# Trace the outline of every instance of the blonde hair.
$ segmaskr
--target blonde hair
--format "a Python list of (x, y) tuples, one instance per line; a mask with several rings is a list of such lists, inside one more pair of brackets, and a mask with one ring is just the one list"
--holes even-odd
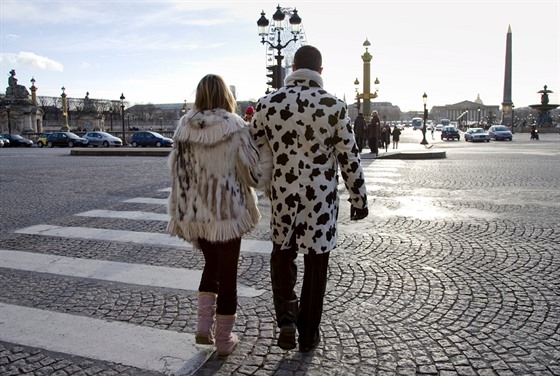
[(212, 74), (208, 74), (201, 79), (197, 87), (194, 107), (202, 111), (220, 108), (227, 110), (228, 112), (235, 113), (237, 105), (235, 98), (223, 79), (220, 76)]

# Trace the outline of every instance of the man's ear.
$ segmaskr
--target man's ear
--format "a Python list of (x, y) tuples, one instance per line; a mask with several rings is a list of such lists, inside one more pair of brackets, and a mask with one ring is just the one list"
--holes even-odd
[(320, 67), (318, 71), (319, 74), (322, 74), (323, 68), (324, 67)]

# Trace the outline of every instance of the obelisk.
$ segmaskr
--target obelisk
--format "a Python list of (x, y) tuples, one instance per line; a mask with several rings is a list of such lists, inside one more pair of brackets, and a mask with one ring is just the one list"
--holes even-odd
[(502, 107), (502, 124), (510, 127), (513, 123), (513, 117), (512, 86), (512, 35), (511, 26), (509, 26), (508, 29), (506, 41), (505, 71), (504, 84), (504, 89)]

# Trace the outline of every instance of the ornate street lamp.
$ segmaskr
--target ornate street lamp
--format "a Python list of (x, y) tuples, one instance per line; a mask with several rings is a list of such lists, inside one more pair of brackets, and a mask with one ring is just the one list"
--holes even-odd
[(122, 92), (120, 98), (121, 106), (122, 126), (122, 138), (123, 146), (126, 145), (125, 123), (125, 116), (124, 107), (125, 109), (124, 103), (125, 97), (123, 93)]
[(11, 128), (10, 113), (11, 105), (9, 104), (8, 103), (5, 107), (7, 113), (8, 129), (8, 133), (10, 134), (12, 133)]
[(423, 115), (423, 125), (422, 130), (423, 138), (421, 142), (422, 145), (427, 145), (428, 143), (426, 139), (426, 124), (428, 116), (427, 103), (427, 95), (425, 92), (422, 97), (423, 97), (424, 114)]
[(364, 92), (360, 93), (358, 88), (359, 82), (357, 78), (354, 82), (356, 94), (356, 99), (358, 103), (358, 110), (359, 112), (360, 100), (363, 100), (363, 111), (366, 122), (370, 120), (371, 113), (370, 108), (370, 100), (378, 97), (379, 86), (380, 82), (377, 77), (374, 82), (375, 88), (374, 93), (371, 93), (370, 84), (370, 72), (372, 56), (368, 51), (368, 47), (372, 45), (371, 44), (366, 37), (366, 40), (363, 44), (366, 50), (362, 56), (363, 64), (363, 91)]
[(276, 11), (273, 15), (273, 30), (277, 35), (277, 43), (274, 44), (264, 38), (268, 35), (269, 20), (265, 16), (264, 9), (261, 13), (261, 16), (257, 22), (259, 32), (259, 36), (261, 36), (261, 44), (267, 44), (272, 48), (277, 50), (276, 61), (276, 65), (267, 68), (272, 71), (271, 76), (272, 79), (271, 86), (276, 89), (282, 87), (284, 79), (283, 74), (282, 61), (284, 57), (280, 52), (292, 42), (297, 42), (301, 29), (300, 25), (302, 20), (298, 15), (296, 8), (293, 11), (293, 15), (289, 18), (290, 26), (290, 30), (294, 37), (283, 44), (281, 36), (284, 28), (284, 23), (285, 15), (280, 6), (278, 4)]

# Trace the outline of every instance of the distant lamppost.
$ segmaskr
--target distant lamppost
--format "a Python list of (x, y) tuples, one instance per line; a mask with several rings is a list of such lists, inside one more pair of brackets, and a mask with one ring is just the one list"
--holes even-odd
[(163, 132), (163, 124), (162, 126), (163, 118), (161, 117), (159, 118), (160, 122), (160, 132)]
[(481, 110), (479, 106), (477, 109), (477, 126), (480, 127), (481, 117)]
[(272, 48), (277, 50), (276, 61), (276, 66), (266, 67), (271, 71), (271, 75), (272, 80), (269, 84), (275, 89), (282, 87), (284, 79), (283, 75), (284, 71), (282, 67), (282, 61), (284, 57), (280, 52), (292, 42), (297, 42), (299, 33), (301, 32), (301, 18), (299, 17), (296, 9), (293, 10), (293, 14), (289, 19), (291, 31), (294, 37), (282, 45), (282, 31), (284, 28), (284, 23), (285, 15), (280, 6), (278, 4), (276, 11), (273, 15), (273, 31), (277, 33), (277, 43), (274, 44), (264, 38), (268, 35), (269, 20), (265, 16), (264, 9), (261, 13), (261, 16), (257, 22), (259, 32), (259, 36), (261, 36), (261, 44), (267, 44)]
[(10, 104), (7, 104), (5, 107), (7, 114), (8, 129), (8, 133), (10, 134), (12, 133), (11, 129), (10, 112), (11, 107)]
[(125, 123), (125, 116), (124, 107), (125, 109), (124, 103), (125, 97), (123, 93), (121, 93), (120, 100), (121, 104), (122, 130), (122, 138), (123, 146), (126, 145)]
[(185, 101), (184, 99), (184, 104), (181, 111), (183, 117), (185, 115), (188, 110), (187, 103), (186, 99)]
[(423, 138), (420, 144), (425, 145), (429, 144), (428, 143), (426, 139), (426, 124), (428, 116), (427, 103), (427, 95), (425, 92), (422, 97), (423, 97), (424, 114), (423, 115), (423, 125), (422, 130)]
[(514, 105), (512, 102), (511, 107), (512, 114), (511, 119), (512, 123), (511, 124), (511, 133), (514, 134), (515, 119), (514, 112)]
[(112, 133), (113, 131), (113, 108), (111, 107), (109, 111), (110, 117), (110, 129)]

